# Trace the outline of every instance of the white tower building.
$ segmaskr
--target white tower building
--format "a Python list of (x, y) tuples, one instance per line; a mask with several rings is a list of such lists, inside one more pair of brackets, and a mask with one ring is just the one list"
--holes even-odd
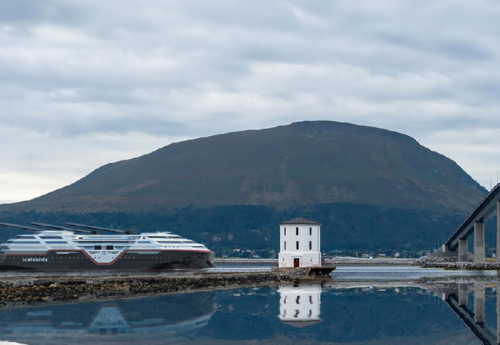
[(302, 218), (297, 218), (284, 222), (280, 224), (280, 242), (279, 267), (302, 267), (321, 266), (320, 235), (320, 223)]
[(301, 282), (299, 286), (281, 286), (278, 291), (280, 294), (280, 313), (279, 317), (282, 322), (297, 327), (302, 327), (311, 325), (323, 321), (320, 319), (321, 291), (322, 291), (320, 283), (316, 282), (304, 283), (306, 282)]

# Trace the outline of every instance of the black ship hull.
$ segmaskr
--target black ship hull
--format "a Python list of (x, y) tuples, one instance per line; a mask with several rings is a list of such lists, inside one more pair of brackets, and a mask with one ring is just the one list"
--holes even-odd
[(63, 255), (61, 250), (51, 250), (44, 254), (15, 254), (3, 255), (0, 265), (0, 270), (20, 270), (43, 271), (62, 271), (85, 270), (108, 270), (112, 269), (131, 270), (164, 269), (201, 269), (214, 267), (213, 260), (213, 252), (207, 251), (174, 250), (148, 251), (126, 251), (110, 263), (97, 262), (83, 251), (76, 250), (70, 251), (64, 251)]

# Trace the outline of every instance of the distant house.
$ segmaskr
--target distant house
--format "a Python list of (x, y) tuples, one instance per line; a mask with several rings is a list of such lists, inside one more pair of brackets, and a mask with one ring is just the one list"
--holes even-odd
[(378, 255), (380, 258), (384, 258), (388, 256), (385, 254), (380, 254)]
[(365, 254), (367, 253), (363, 254), (362, 253), (362, 258), (369, 258), (369, 254)]

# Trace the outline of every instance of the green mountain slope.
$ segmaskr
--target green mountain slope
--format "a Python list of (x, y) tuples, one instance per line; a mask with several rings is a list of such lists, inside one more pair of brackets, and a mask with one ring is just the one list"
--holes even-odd
[(144, 156), (103, 166), (72, 185), (27, 202), (1, 206), (0, 210), (27, 210), (85, 212), (122, 210), (129, 211), (170, 209), (191, 206), (206, 208), (223, 205), (260, 205), (283, 208), (338, 202), (360, 203), (389, 207), (470, 211), (487, 192), (453, 161), (422, 146), (411, 137), (386, 130), (329, 121), (295, 123), (270, 129), (238, 132), (208, 137), (172, 144)]

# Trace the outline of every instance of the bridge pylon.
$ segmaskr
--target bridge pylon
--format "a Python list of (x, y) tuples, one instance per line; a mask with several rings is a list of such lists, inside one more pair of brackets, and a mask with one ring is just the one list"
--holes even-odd
[(457, 252), (459, 262), (468, 262), (468, 237), (474, 233), (474, 263), (484, 263), (486, 258), (485, 247), (485, 228), (484, 223), (487, 218), (494, 214), (497, 216), (497, 226), (496, 261), (500, 263), (500, 183), (495, 186), (452, 235), (443, 246), (443, 251), (448, 252)]

